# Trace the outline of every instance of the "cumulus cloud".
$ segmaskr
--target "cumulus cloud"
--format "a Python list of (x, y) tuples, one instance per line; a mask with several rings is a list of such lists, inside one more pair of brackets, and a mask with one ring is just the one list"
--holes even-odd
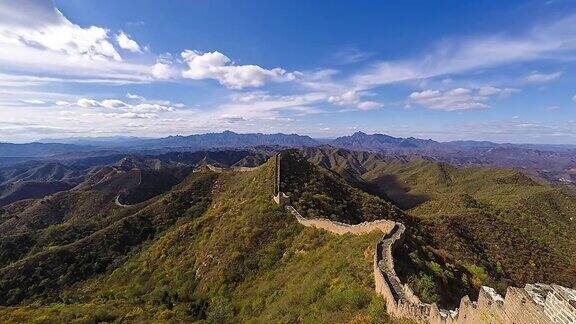
[(360, 99), (360, 95), (355, 91), (351, 90), (344, 93), (338, 96), (330, 96), (328, 99), (329, 102), (332, 103), (339, 105), (349, 105), (356, 104)]
[(540, 73), (535, 71), (535, 72), (530, 73), (529, 75), (525, 77), (525, 81), (531, 83), (545, 83), (554, 80), (558, 78), (562, 75), (562, 72), (556, 72), (545, 74), (547, 73)]
[(81, 98), (75, 103), (79, 106), (85, 108), (89, 108), (102, 107), (101, 103), (93, 99)]
[(157, 57), (156, 64), (153, 65), (151, 69), (153, 76), (157, 79), (163, 80), (168, 79), (179, 77), (181, 73), (181, 68), (176, 66), (175, 66), (173, 57), (171, 53), (165, 53), (161, 54)]
[[(34, 82), (64, 82), (70, 79), (80, 82), (119, 83), (150, 82), (154, 80), (151, 69), (152, 64), (136, 63), (124, 60), (114, 45), (114, 36), (103, 26), (80, 26), (67, 19), (54, 5), (54, 1), (42, 0), (20, 0), (18, 1), (0, 1), (0, 67), (9, 67), (14, 76), (27, 76), (28, 80), (18, 78), (17, 82), (29, 83), (31, 78), (35, 78)], [(116, 36), (117, 47), (133, 51), (139, 50), (139, 45), (122, 32)]]
[(101, 100), (100, 105), (103, 107), (111, 109), (118, 108), (129, 107), (129, 105), (124, 102), (120, 100), (114, 99), (107, 99), (102, 101)]
[(132, 52), (137, 53), (141, 52), (141, 49), (138, 43), (132, 39), (126, 34), (124, 32), (120, 31), (116, 36), (116, 40), (121, 48)]
[(177, 71), (169, 64), (159, 62), (154, 65), (153, 65), (151, 69), (152, 73), (153, 76), (158, 79), (168, 79), (172, 78), (177, 75)]
[[(51, 5), (50, 1), (28, 0), (21, 1), (3, 1), (0, 5), (1, 18), (0, 29), (0, 42), (24, 47), (31, 46), (52, 51), (65, 53), (71, 56), (88, 57), (94, 59), (112, 59), (118, 61), (122, 59), (108, 39), (108, 31), (104, 28), (93, 26), (84, 28), (72, 23), (62, 15), (60, 11)], [(25, 15), (27, 11), (36, 15)], [(13, 15), (15, 17), (7, 17)]]
[(204, 53), (198, 51), (186, 50), (180, 54), (188, 66), (188, 70), (182, 72), (182, 77), (196, 80), (211, 79), (217, 80), (221, 84), (229, 88), (236, 89), (241, 89), (247, 87), (258, 87), (262, 86), (269, 81), (286, 81), (295, 79), (295, 75), (280, 68), (276, 68), (268, 70), (256, 65), (236, 65), (225, 55), (217, 51)]
[(361, 110), (368, 110), (380, 108), (384, 106), (383, 104), (373, 101), (366, 101), (362, 100), (362, 96), (366, 96), (366, 93), (352, 90), (349, 90), (340, 95), (335, 95), (328, 97), (328, 102), (340, 106), (353, 106)]

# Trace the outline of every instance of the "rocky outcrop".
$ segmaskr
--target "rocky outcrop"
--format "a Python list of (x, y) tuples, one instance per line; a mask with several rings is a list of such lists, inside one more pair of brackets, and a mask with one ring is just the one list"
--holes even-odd
[(417, 296), (407, 284), (403, 284), (395, 272), (393, 255), (393, 251), (403, 243), (406, 229), (403, 224), (387, 220), (381, 220), (353, 225), (322, 219), (307, 219), (291, 206), (289, 197), (280, 190), (280, 153), (276, 157), (276, 166), (274, 199), (276, 203), (286, 208), (296, 219), (301, 225), (322, 229), (337, 234), (365, 234), (375, 230), (380, 230), (385, 234), (376, 246), (373, 264), (375, 291), (385, 299), (388, 314), (397, 318), (407, 318), (420, 323), (448, 324), (457, 323), (488, 323), (525, 324), (556, 323), (571, 324), (576, 323), (576, 290), (556, 285), (536, 284), (527, 284), (524, 288), (508, 287), (505, 297), (500, 296), (493, 288), (484, 286), (480, 289), (478, 300), (474, 303), (468, 296), (462, 297), (459, 308), (452, 310), (439, 309), (436, 304), (422, 303)]

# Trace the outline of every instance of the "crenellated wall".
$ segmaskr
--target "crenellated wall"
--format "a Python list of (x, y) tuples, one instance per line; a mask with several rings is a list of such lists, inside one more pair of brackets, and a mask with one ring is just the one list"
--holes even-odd
[(357, 235), (365, 234), (375, 230), (381, 230), (385, 235), (376, 245), (373, 263), (374, 280), (376, 293), (382, 296), (386, 302), (388, 315), (398, 318), (407, 318), (420, 323), (446, 324), (461, 323), (495, 323), (518, 324), (562, 323), (569, 324), (576, 323), (576, 290), (556, 285), (536, 284), (528, 284), (523, 288), (509, 287), (504, 298), (497, 293), (493, 288), (484, 286), (480, 290), (478, 299), (475, 303), (467, 296), (463, 297), (460, 302), (459, 308), (452, 310), (439, 309), (436, 304), (422, 303), (407, 284), (403, 284), (395, 272), (394, 266), (393, 251), (403, 243), (406, 229), (403, 224), (388, 220), (381, 220), (353, 225), (322, 219), (306, 219), (290, 205), (290, 198), (281, 191), (280, 184), (280, 164), (281, 156), (279, 153), (276, 157), (276, 166), (274, 200), (280, 205), (286, 208), (296, 219), (301, 225), (322, 229), (337, 234), (351, 233)]
[(379, 220), (372, 222), (366, 222), (355, 225), (351, 225), (339, 222), (316, 218), (312, 219), (307, 219), (301, 216), (291, 205), (287, 205), (286, 207), (296, 218), (299, 223), (305, 226), (319, 228), (337, 234), (344, 234), (348, 233), (357, 235), (370, 233), (375, 230), (379, 230), (385, 233), (390, 232), (396, 224), (395, 222), (387, 220)]

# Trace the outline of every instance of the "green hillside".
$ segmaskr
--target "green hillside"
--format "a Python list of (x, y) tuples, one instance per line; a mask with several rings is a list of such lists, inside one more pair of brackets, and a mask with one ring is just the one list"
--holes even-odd
[[(76, 189), (59, 193), (43, 199), (24, 201), (0, 208), (0, 322), (96, 322), (100, 321), (249, 322), (387, 322), (383, 300), (374, 293), (372, 269), (373, 248), (381, 233), (359, 236), (338, 236), (299, 225), (291, 215), (272, 202), (275, 158), (250, 172), (212, 171), (205, 167), (185, 174), (161, 167), (151, 173), (105, 167), (93, 174)], [(455, 306), (464, 294), (474, 297), (481, 285), (491, 285), (502, 292), (509, 285), (519, 286), (529, 282), (552, 282), (574, 287), (576, 279), (575, 213), (576, 199), (558, 189), (534, 181), (515, 170), (488, 168), (460, 168), (416, 158), (397, 158), (329, 148), (287, 151), (283, 152), (281, 188), (292, 197), (293, 205), (306, 217), (320, 217), (352, 224), (384, 218), (400, 221), (407, 225), (407, 240), (395, 254), (397, 272), (425, 302), (437, 302), (442, 306)], [(122, 208), (114, 200), (121, 192), (135, 198), (136, 205)], [(160, 181), (162, 190), (156, 191), (155, 180)]]
[(403, 213), (395, 206), (383, 199), (365, 192), (349, 184), (336, 173), (331, 173), (310, 163), (299, 151), (292, 150), (282, 152), (281, 167), (282, 171), (281, 178), (281, 190), (290, 196), (293, 206), (307, 218), (323, 218), (353, 224), (380, 219), (399, 219)]
[[(206, 171), (194, 173), (175, 189), (155, 199), (135, 214), (148, 219), (164, 206), (171, 206), (190, 201), (181, 199), (180, 193), (201, 190), (209, 200), (205, 206), (204, 199), (172, 211), (173, 226), (159, 227), (136, 247), (124, 253), (124, 258), (90, 272), (80, 280), (55, 287), (47, 284), (35, 290), (18, 287), (27, 290), (29, 297), (16, 305), (0, 307), (0, 321), (77, 321), (81, 322), (158, 320), (216, 322), (352, 322), (373, 323), (388, 322), (382, 298), (374, 294), (372, 268), (373, 247), (382, 234), (376, 233), (365, 236), (338, 236), (300, 226), (290, 215), (272, 202), (274, 161), (270, 161), (255, 171), (239, 173), (234, 172), (214, 173)], [(0, 269), (2, 287), (28, 283), (22, 280), (12, 281), (7, 275), (23, 275), (11, 269), (45, 264), (26, 261), (32, 256)], [(52, 273), (39, 272), (33, 277), (35, 282), (55, 281)], [(2, 288), (0, 301), (5, 299), (13, 289)], [(78, 254), (90, 253), (92, 244), (84, 245)], [(71, 249), (85, 239), (57, 249)], [(138, 229), (125, 227), (125, 233), (140, 233)], [(85, 264), (95, 264), (99, 259), (84, 259)], [(45, 290), (52, 292), (49, 296), (44, 295)]]
[(438, 301), (441, 305), (455, 306), (463, 295), (469, 294), (474, 298), (481, 284), (497, 288), (502, 294), (508, 285), (521, 286), (526, 283), (541, 282), (555, 283), (571, 287), (576, 286), (576, 198), (559, 189), (537, 182), (515, 170), (483, 167), (458, 167), (419, 158), (388, 157), (362, 152), (356, 152), (327, 147), (319, 149), (310, 149), (303, 152), (309, 160), (349, 179), (358, 187), (370, 188), (371, 192), (393, 202), (407, 211), (403, 222), (409, 226), (406, 248), (396, 254), (399, 275), (427, 302)]

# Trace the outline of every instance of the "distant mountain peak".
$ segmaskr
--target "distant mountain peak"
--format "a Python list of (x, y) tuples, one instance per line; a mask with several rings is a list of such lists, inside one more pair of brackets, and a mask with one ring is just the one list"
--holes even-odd
[(441, 144), (431, 140), (418, 139), (412, 137), (406, 138), (396, 137), (384, 134), (380, 134), (378, 133), (369, 135), (361, 131), (358, 131), (350, 136), (345, 136), (334, 139), (333, 144), (337, 146), (353, 149), (376, 151), (401, 151), (421, 149), (428, 149), (434, 146), (438, 146)]

